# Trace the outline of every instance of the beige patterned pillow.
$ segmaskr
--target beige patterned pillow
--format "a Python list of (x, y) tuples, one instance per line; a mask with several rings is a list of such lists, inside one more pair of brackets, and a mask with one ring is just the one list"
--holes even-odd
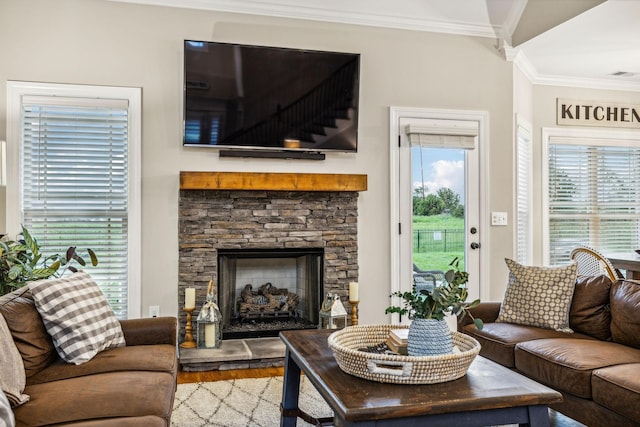
[(569, 313), (577, 276), (577, 265), (574, 261), (568, 265), (553, 267), (524, 266), (510, 259), (504, 259), (510, 271), (507, 287), (498, 318), (496, 322), (514, 323), (566, 332), (573, 332), (569, 326)]
[(89, 361), (98, 353), (108, 348), (126, 346), (125, 339), (120, 325), (100, 288), (87, 273), (80, 271), (68, 277), (42, 280), (30, 283), (30, 288), (36, 307), (42, 318), (47, 332), (51, 335), (55, 347), (61, 358), (67, 362), (78, 365)]

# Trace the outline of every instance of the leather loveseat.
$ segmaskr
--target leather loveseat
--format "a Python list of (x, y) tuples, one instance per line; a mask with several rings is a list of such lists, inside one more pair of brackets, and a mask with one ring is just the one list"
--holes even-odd
[(472, 315), (484, 320), (484, 329), (478, 330), (467, 315), (458, 322), (458, 329), (478, 340), (482, 346), (480, 355), (501, 364), (562, 393), (563, 401), (550, 407), (588, 426), (614, 426), (627, 427), (640, 425), (640, 282), (621, 280), (612, 283), (605, 275), (594, 277), (578, 276), (571, 304), (569, 321), (573, 333), (563, 332), (512, 323), (496, 323), (502, 303), (484, 302), (471, 310)]
[[(23, 393), (30, 397), (27, 402), (12, 409), (17, 426), (71, 425), (75, 427), (96, 426), (169, 426), (176, 387), (177, 368), (176, 345), (176, 319), (170, 317), (127, 320), (120, 321), (127, 346), (105, 349), (87, 362), (78, 365), (67, 363), (60, 359), (44, 326), (29, 290), (23, 288), (0, 298), (0, 310), (22, 359), (26, 373), (26, 386)], [(5, 364), (0, 369), (9, 369)]]

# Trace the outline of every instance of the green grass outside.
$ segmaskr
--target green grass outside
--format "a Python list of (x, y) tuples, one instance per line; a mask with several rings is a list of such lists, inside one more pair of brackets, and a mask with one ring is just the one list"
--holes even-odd
[[(420, 268), (424, 270), (440, 270), (445, 272), (452, 268), (449, 264), (456, 257), (463, 258), (463, 254), (456, 252), (441, 252), (439, 253), (431, 253), (427, 254), (421, 253), (414, 253), (413, 258), (413, 262)], [(459, 267), (463, 267), (462, 261)]]
[[(464, 269), (464, 255), (463, 251), (455, 251), (453, 252), (445, 252), (413, 253), (413, 262), (420, 268), (426, 270), (441, 270), (446, 272), (451, 268), (448, 264), (456, 257), (461, 258), (460, 268)], [(464, 230), (464, 219), (453, 217), (447, 214), (441, 214), (432, 216), (413, 216), (413, 230)]]
[(464, 219), (454, 217), (448, 214), (438, 214), (440, 215), (426, 216), (413, 216), (413, 230), (422, 229), (450, 229), (455, 230), (464, 229)]

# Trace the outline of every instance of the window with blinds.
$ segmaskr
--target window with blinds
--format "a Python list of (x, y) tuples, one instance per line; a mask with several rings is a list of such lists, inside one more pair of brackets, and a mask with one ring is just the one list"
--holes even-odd
[(531, 207), (532, 164), (531, 166), (532, 158), (531, 133), (530, 126), (519, 119), (518, 121), (516, 137), (517, 149), (517, 169), (516, 174), (517, 196), (516, 241), (517, 259), (519, 263), (526, 264), (531, 264), (532, 260), (532, 218)]
[(640, 246), (640, 147), (621, 141), (588, 139), (578, 140), (566, 137), (550, 137), (548, 147), (548, 214), (549, 258), (552, 265), (568, 261), (571, 249), (579, 245), (587, 245), (606, 253), (630, 252)]
[(128, 181), (128, 137), (129, 121), (127, 100), (30, 96), (24, 96), (22, 102), (22, 132), (21, 169), (22, 217), (24, 224), (41, 245), (45, 254), (64, 253), (69, 246), (75, 245), (80, 254), (84, 254), (89, 247), (96, 252), (100, 264), (96, 267), (88, 267), (87, 270), (101, 287), (118, 318), (127, 318), (128, 298), (128, 249), (127, 242), (129, 230)]

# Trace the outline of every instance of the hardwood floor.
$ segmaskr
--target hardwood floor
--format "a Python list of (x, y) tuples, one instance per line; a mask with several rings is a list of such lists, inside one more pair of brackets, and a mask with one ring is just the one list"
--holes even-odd
[[(178, 372), (177, 383), (181, 384), (197, 382), (207, 382), (232, 379), (259, 378), (284, 375), (284, 371), (283, 367), (273, 367), (271, 368), (256, 368), (248, 369), (207, 371), (197, 372), (186, 372), (182, 371)], [(555, 411), (550, 410), (550, 427), (585, 427), (584, 425)]]
[(182, 371), (178, 372), (178, 376), (177, 380), (178, 384), (198, 382), (207, 382), (223, 380), (251, 378), (259, 378), (284, 375), (284, 371), (282, 367), (272, 367), (270, 368), (260, 368), (229, 370), (222, 370), (195, 372), (188, 372)]

